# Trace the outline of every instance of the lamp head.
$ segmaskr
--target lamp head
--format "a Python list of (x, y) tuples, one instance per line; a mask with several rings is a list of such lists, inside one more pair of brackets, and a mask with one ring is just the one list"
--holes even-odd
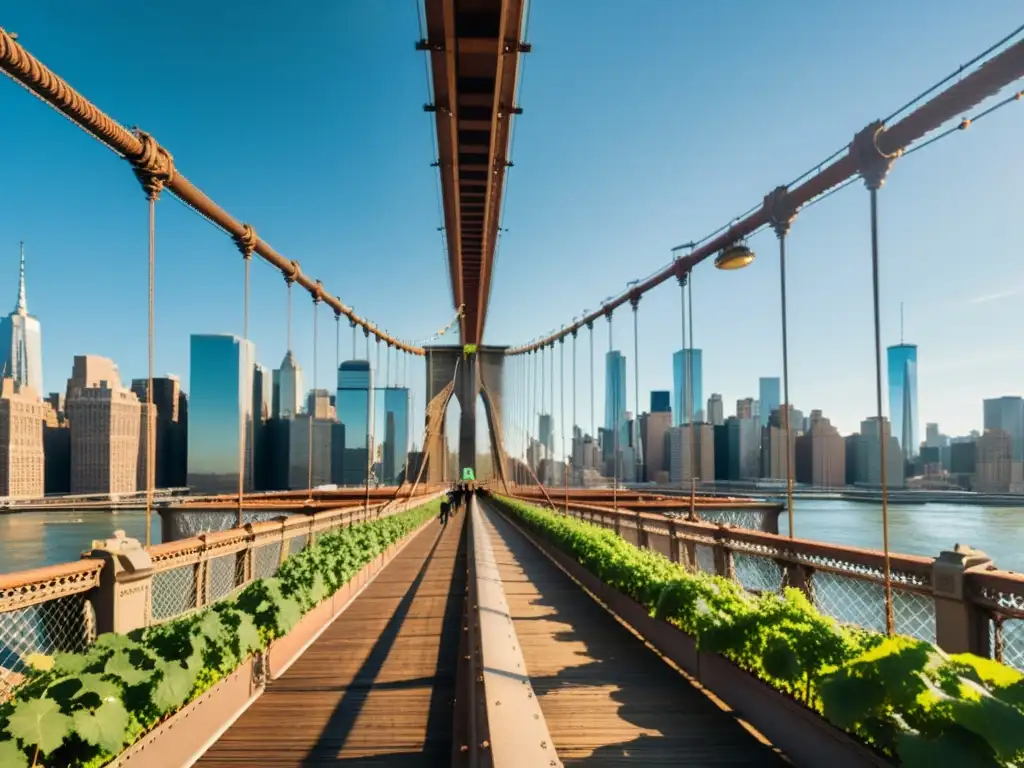
[(723, 249), (715, 259), (715, 267), (722, 270), (736, 270), (744, 268), (753, 262), (755, 258), (755, 254), (742, 240)]

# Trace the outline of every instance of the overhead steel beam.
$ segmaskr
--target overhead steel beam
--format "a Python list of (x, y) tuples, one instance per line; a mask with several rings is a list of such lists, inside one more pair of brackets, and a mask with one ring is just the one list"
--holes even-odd
[(425, 0), (428, 38), (417, 47), (430, 53), (433, 82), (433, 109), (437, 126), (438, 150), (449, 265), (454, 305), (464, 307), (460, 328), (463, 343), (480, 344), (483, 335), (496, 245), (512, 115), (516, 113), (515, 96), (519, 54), (529, 49), (520, 41), (524, 0)]

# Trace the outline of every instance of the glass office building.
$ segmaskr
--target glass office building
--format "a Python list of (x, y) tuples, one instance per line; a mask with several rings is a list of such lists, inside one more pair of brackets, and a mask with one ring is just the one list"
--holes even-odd
[(1000, 430), (1005, 432), (1011, 437), (1012, 453), (1012, 460), (1017, 461), (1024, 459), (1024, 399), (1018, 396), (1006, 396), (997, 398), (985, 399), (983, 403), (983, 425), (985, 430)]
[(781, 382), (779, 377), (761, 377), (759, 380), (760, 423), (761, 427), (767, 427), (771, 413), (781, 406)]
[(918, 433), (917, 346), (910, 344), (900, 344), (887, 348), (890, 421), (892, 428), (892, 435), (897, 438), (902, 454), (907, 460), (918, 454)]
[[(239, 461), (243, 461), (245, 468), (243, 486), (246, 491), (252, 490), (253, 410), (253, 382), (255, 347), (252, 342), (229, 334), (208, 335), (192, 334), (190, 342), (190, 380), (187, 481), (192, 490), (207, 493), (238, 492)], [(240, 440), (244, 440), (244, 451), (240, 449)]]
[[(702, 350), (694, 348), (687, 348), (673, 353), (673, 380), (674, 386), (673, 395), (676, 405), (673, 417), (673, 425), (678, 426), (689, 422), (691, 412), (695, 422), (703, 421), (702, 403)], [(692, 394), (688, 392), (686, 377), (687, 372), (686, 368), (687, 360), (689, 365), (689, 373), (693, 389)]]
[(607, 432), (614, 434), (616, 428), (622, 429), (625, 424), (626, 416), (626, 395), (627, 365), (625, 357), (617, 349), (606, 353), (605, 406), (605, 421), (604, 425)]
[(383, 425), (378, 426), (375, 433), (383, 435), (382, 454), (382, 483), (389, 485), (395, 485), (405, 469), (408, 452), (409, 426), (409, 392), (407, 388), (383, 388)]
[(671, 393), (668, 391), (651, 391), (650, 396), (650, 413), (667, 413), (671, 411)]
[(344, 485), (360, 485), (366, 481), (370, 458), (372, 451), (370, 429), (370, 417), (374, 413), (373, 392), (373, 373), (368, 360), (349, 360), (339, 366), (337, 381), (336, 417), (345, 427), (345, 447), (342, 459), (342, 477)]

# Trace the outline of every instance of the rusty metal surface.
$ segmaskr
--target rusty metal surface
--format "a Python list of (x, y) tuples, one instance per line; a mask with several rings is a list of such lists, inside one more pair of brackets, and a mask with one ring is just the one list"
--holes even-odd
[(671, 668), (597, 604), (501, 517), (485, 506), (485, 519), (525, 662), (559, 757), (568, 765), (607, 766), (629, 763), (642, 766), (717, 765), (781, 766), (779, 756)]
[(323, 634), (306, 651), (281, 678), (269, 684), (264, 694), (196, 764), (200, 766), (266, 766), (270, 767), (328, 765), (351, 761), (377, 765), (445, 765), (450, 760), (454, 679), (465, 585), (465, 567), (462, 531), (465, 515), (460, 513), (442, 532), (436, 522), (421, 532)]
[(476, 499), (471, 497), (469, 508), (469, 556), (471, 587), (470, 593), (474, 602), (474, 628), (478, 632), (484, 701), (491, 762), (496, 768), (532, 768), (536, 766), (561, 766), (538, 700), (534, 693), (504, 590), (489, 533)]
[(438, 144), (438, 159), (454, 306), (464, 308), (460, 328), (463, 343), (479, 344), (482, 338), (489, 296), (494, 254), (497, 241), (512, 119), (515, 112), (524, 0), (424, 0), (427, 38), (420, 46), (428, 52), (433, 86), (433, 104)]

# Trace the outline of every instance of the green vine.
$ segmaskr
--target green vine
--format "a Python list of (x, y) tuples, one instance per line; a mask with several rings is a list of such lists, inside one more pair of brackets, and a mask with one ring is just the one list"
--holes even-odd
[(601, 580), (646, 606), (654, 616), (670, 622), (696, 639), (699, 650), (722, 655), (775, 688), (821, 714), (832, 723), (898, 759), (900, 765), (933, 768), (949, 765), (978, 767), (1024, 765), (1024, 674), (1000, 663), (969, 654), (949, 655), (929, 643), (902, 636), (888, 638), (875, 632), (843, 626), (819, 613), (800, 590), (788, 588), (781, 594), (748, 594), (737, 582), (713, 575), (690, 572), (656, 552), (638, 549), (609, 530), (511, 499), (494, 498), (532, 529), (570, 555)]
[(465, 344), (463, 348), (463, 353), (465, 358), (467, 359), (476, 353), (479, 347), (475, 344)]
[(32, 667), (26, 679), (0, 707), (0, 765), (4, 768), (100, 768), (148, 731), (236, 669), (247, 658), (289, 632), (305, 614), (348, 582), (361, 568), (437, 512), (437, 501), (398, 515), (328, 533), (281, 565), (275, 577), (251, 582), (232, 599), (223, 600), (200, 612), (126, 635), (104, 634), (84, 653), (59, 653), (52, 657), (36, 655), (24, 659)]

